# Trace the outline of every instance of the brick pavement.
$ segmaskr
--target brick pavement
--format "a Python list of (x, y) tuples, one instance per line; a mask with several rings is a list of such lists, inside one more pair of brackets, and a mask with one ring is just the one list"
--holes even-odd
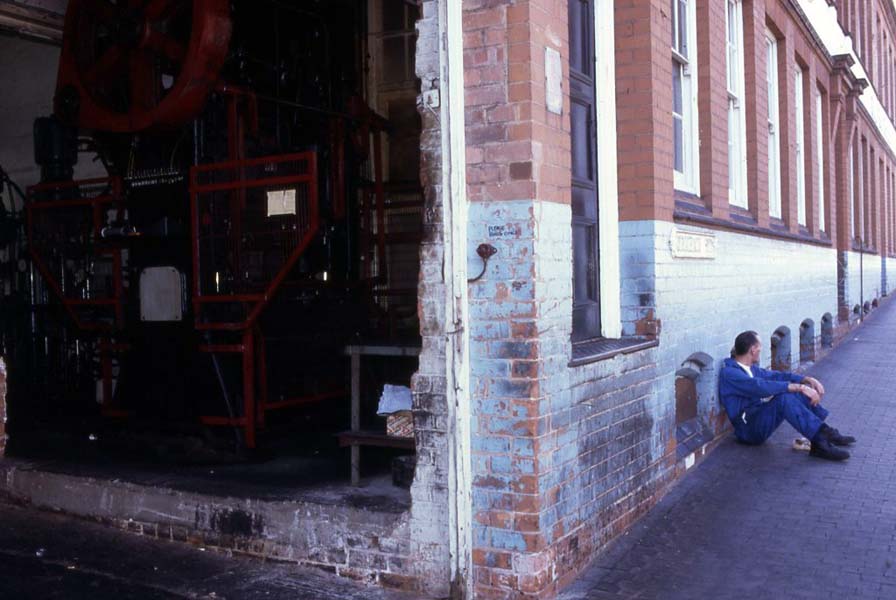
[(581, 600), (742, 598), (775, 600), (824, 599), (896, 599), (896, 395), (893, 391), (893, 376), (896, 371), (896, 302), (885, 302), (862, 326), (852, 331), (840, 346), (807, 371), (826, 386), (825, 404), (831, 411), (828, 423), (859, 438), (850, 460), (838, 464), (813, 458), (789, 447), (798, 434), (785, 422), (763, 447), (739, 446), (730, 434), (706, 460), (686, 476), (641, 522), (615, 543), (561, 596), (562, 600)]

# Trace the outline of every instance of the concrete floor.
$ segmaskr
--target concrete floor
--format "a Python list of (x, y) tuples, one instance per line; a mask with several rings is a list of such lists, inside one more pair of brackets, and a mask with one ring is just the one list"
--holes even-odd
[(0, 598), (28, 600), (69, 600), (88, 599), (145, 600), (189, 598), (223, 600), (279, 600), (412, 600), (412, 596), (364, 586), (317, 570), (212, 552), (199, 547), (136, 536), (83, 520), (0, 502)]
[[(208, 551), (243, 555), (238, 566), (213, 563), (208, 569), (254, 569), (253, 565), (279, 563), (280, 571), (260, 570), (257, 579), (265, 593), (256, 595), (252, 585), (226, 596), (237, 598), (380, 598), (369, 594), (352, 595), (335, 583), (324, 588), (334, 594), (313, 595), (317, 579), (305, 586), (306, 574), (295, 580), (293, 573), (314, 573), (296, 565), (307, 565), (357, 580), (374, 581), (379, 571), (364, 568), (369, 553), (378, 555), (379, 543), (396, 545), (394, 555), (380, 571), (399, 572), (407, 551), (404, 529), (410, 504), (410, 490), (392, 485), (388, 454), (367, 454), (361, 486), (350, 486), (348, 452), (324, 447), (318, 452), (312, 439), (277, 452), (258, 452), (245, 457), (220, 457), (228, 460), (175, 460), (148, 455), (145, 450), (163, 447), (157, 436), (138, 441), (139, 453), (122, 452), (121, 440), (110, 440), (110, 431), (89, 435), (82, 431), (43, 446), (32, 438), (30, 450), (0, 461), (0, 499), (68, 514), (77, 536), (94, 535), (77, 529), (78, 517), (149, 538), (147, 550), (159, 564), (167, 564), (167, 552), (195, 558), (191, 548), (173, 551), (180, 541)], [(117, 551), (108, 557), (110, 562), (88, 567), (97, 576), (63, 572), (72, 564), (59, 561), (98, 554), (94, 546), (108, 543), (128, 554), (132, 546), (118, 533), (111, 539), (96, 533), (97, 541), (47, 561), (46, 553), (36, 561), (29, 544), (24, 551), (16, 544), (28, 538), (24, 536), (11, 541), (9, 575), (24, 572), (40, 587), (24, 596), (0, 585), (0, 598), (71, 598), (98, 586), (103, 594), (91, 598), (203, 597), (199, 579), (183, 574), (190, 595), (184, 596), (151, 577), (118, 581), (117, 573), (132, 571), (131, 566), (118, 566)], [(58, 541), (63, 549), (71, 543), (47, 534), (45, 548)], [(11, 514), (28, 522), (38, 518), (32, 511)], [(271, 576), (277, 580), (274, 589), (264, 584)], [(185, 458), (182, 448), (171, 456)], [(294, 590), (277, 595), (280, 588)]]

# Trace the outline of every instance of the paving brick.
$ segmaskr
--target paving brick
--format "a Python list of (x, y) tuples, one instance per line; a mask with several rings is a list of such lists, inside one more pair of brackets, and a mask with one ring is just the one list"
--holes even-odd
[(623, 598), (685, 599), (704, 598), (836, 598), (869, 599), (896, 597), (896, 562), (892, 552), (896, 545), (896, 509), (891, 501), (896, 493), (896, 465), (891, 458), (896, 450), (896, 401), (889, 392), (896, 348), (896, 304), (887, 301), (866, 322), (808, 372), (822, 381), (827, 391), (824, 402), (831, 411), (830, 424), (859, 438), (846, 463), (829, 463), (790, 449), (797, 434), (786, 422), (765, 445), (758, 447), (739, 446), (730, 436), (708, 458), (695, 468), (639, 523), (609, 547), (560, 598), (564, 600), (619, 600)]

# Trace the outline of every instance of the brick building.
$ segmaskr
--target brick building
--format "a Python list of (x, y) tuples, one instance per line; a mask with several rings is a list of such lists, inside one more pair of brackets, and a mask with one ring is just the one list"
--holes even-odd
[[(352, 510), (314, 505), (315, 523), (299, 526), (279, 513), (258, 515), (281, 522), (283, 541), (265, 531), (266, 543), (248, 552), (322, 566), (344, 576), (441, 595), (484, 598), (550, 598), (649, 508), (728, 430), (716, 396), (716, 371), (738, 331), (755, 328), (765, 340), (763, 363), (792, 370), (817, 359), (890, 292), (896, 269), (896, 10), (890, 1), (740, 0), (420, 0), (413, 63), (419, 83), (420, 177), (426, 197), (417, 300), (422, 348), (413, 380), (417, 465), (407, 507), (352, 532)], [(48, 111), (57, 50), (20, 39), (3, 38), (4, 77), (19, 83), (2, 102), (30, 118), (7, 116), (0, 160), (25, 180), (37, 174), (20, 147), (27, 142), (31, 118)], [(8, 476), (6, 492), (25, 496), (27, 484)], [(57, 497), (53, 506), (81, 510)], [(33, 61), (46, 67), (38, 71), (20, 67)], [(128, 515), (102, 515), (121, 524)]]
[[(896, 15), (891, 2), (751, 1), (464, 2), (467, 169), (470, 249), (490, 236), (498, 249), (484, 279), (470, 285), (473, 446), (474, 587), (482, 597), (549, 595), (643, 512), (727, 430), (716, 396), (716, 371), (739, 330), (756, 329), (765, 340), (764, 363), (791, 370), (814, 360), (892, 288), (886, 273), (893, 270), (894, 149), (892, 44)], [(560, 53), (561, 83), (551, 78)]]

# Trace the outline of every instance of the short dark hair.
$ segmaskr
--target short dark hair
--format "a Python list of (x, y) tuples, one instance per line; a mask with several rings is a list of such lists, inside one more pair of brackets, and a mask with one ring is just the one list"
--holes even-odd
[(731, 351), (731, 358), (740, 355), (746, 354), (752, 347), (760, 342), (757, 332), (753, 331), (745, 331), (737, 335), (734, 345)]

